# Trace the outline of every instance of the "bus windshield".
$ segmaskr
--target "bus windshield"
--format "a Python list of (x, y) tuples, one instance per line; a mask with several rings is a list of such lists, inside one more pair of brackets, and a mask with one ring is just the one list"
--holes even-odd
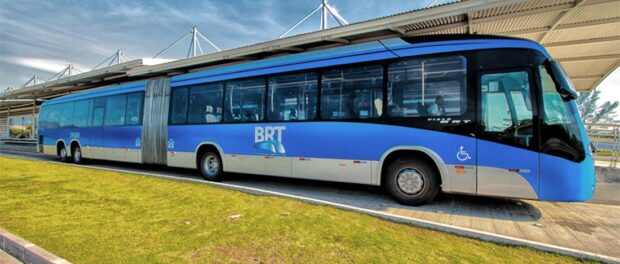
[[(585, 158), (585, 154), (581, 132), (578, 120), (580, 117), (574, 101), (576, 94), (574, 90), (570, 91), (567, 89), (572, 89), (570, 82), (563, 73), (552, 70), (554, 67), (539, 66), (539, 74), (542, 87), (543, 115), (543, 124), (541, 138), (541, 151), (544, 153), (564, 158), (572, 161), (579, 162)], [(559, 72), (561, 75), (554, 75)], [(560, 65), (555, 65), (556, 69)]]

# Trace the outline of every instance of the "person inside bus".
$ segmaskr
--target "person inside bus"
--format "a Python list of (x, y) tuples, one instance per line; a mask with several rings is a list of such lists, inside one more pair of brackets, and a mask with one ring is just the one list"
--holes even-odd
[(255, 114), (253, 114), (251, 110), (245, 110), (243, 118), (243, 121), (257, 121), (257, 118), (255, 118)]
[(292, 108), (289, 113), (288, 121), (289, 120), (297, 120), (297, 113), (296, 109)]
[(219, 115), (217, 116), (215, 115), (213, 110), (213, 106), (209, 105), (206, 108), (206, 116), (205, 116), (207, 124), (208, 123), (215, 123), (219, 122), (221, 117)]
[(237, 109), (232, 109), (232, 113), (231, 113), (232, 115), (231, 116), (233, 120), (241, 120), (241, 118), (240, 109), (236, 108)]
[(444, 100), (443, 96), (439, 95), (435, 98), (435, 102), (429, 105), (427, 111), (429, 116), (443, 116), (445, 113)]
[(373, 102), (375, 109), (375, 110), (377, 114), (376, 116), (381, 116), (382, 114), (383, 106), (383, 102), (382, 97), (377, 97)]

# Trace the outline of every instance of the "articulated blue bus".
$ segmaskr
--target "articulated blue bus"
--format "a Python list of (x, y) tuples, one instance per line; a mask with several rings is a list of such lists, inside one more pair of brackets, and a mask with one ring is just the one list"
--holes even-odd
[(162, 165), (198, 169), (207, 180), (222, 180), (227, 172), (311, 179), (382, 186), (397, 201), (404, 204), (418, 205), (431, 201), (439, 192), (558, 201), (584, 201), (591, 198), (595, 189), (594, 167), (588, 139), (574, 101), (577, 94), (560, 65), (538, 44), (528, 40), (489, 36), (436, 36), (383, 40), (307, 52), (219, 67), (186, 74), (111, 86), (49, 100), (41, 106), (39, 131), (39, 151), (59, 156), (61, 160), (79, 163), (86, 158)]

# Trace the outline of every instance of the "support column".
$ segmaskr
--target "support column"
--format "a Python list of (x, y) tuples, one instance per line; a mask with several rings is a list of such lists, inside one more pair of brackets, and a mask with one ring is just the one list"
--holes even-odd
[(7, 138), (10, 138), (10, 120), (11, 108), (12, 107), (8, 106), (7, 111), (7, 118), (6, 123), (7, 129), (6, 133), (7, 131)]
[(35, 134), (36, 130), (35, 126), (36, 127), (38, 123), (36, 119), (36, 98), (34, 98), (33, 101), (32, 117), (33, 123), (31, 127), (31, 137), (32, 139), (36, 139), (36, 138)]

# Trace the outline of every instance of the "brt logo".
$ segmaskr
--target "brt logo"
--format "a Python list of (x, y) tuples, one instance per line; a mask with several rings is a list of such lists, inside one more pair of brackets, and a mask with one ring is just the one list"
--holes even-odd
[(273, 154), (285, 154), (285, 150), (282, 143), (282, 137), (283, 131), (287, 128), (284, 126), (256, 126), (254, 133), (254, 148), (262, 150), (267, 151)]

